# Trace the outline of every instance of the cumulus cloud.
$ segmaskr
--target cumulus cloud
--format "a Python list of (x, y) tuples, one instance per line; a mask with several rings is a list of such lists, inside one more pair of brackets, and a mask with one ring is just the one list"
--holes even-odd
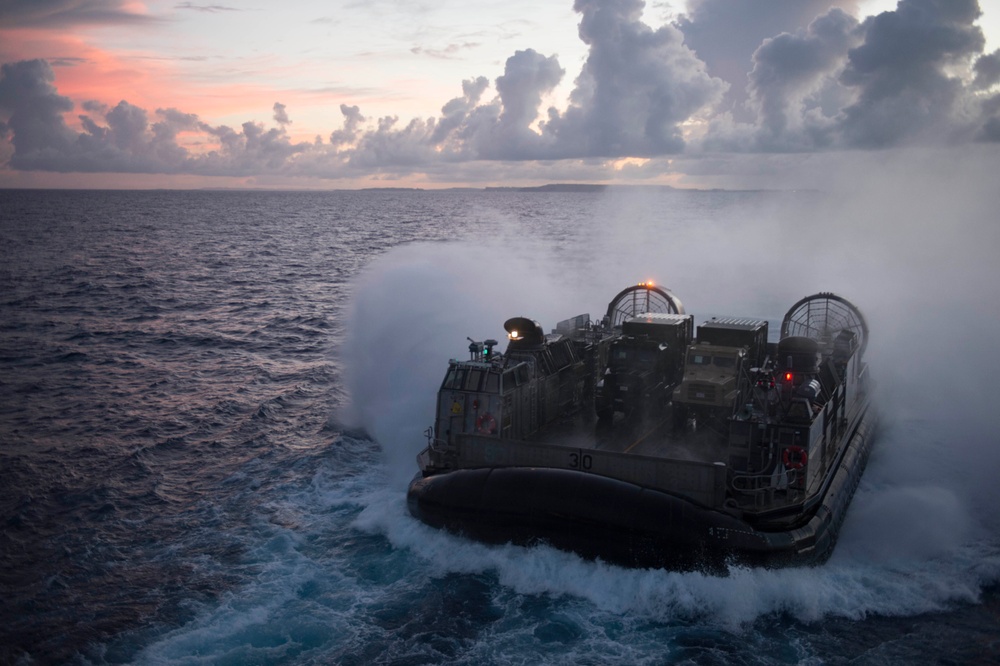
[(764, 42), (753, 55), (753, 68), (749, 75), (749, 107), (755, 110), (757, 118), (757, 147), (766, 150), (797, 150), (829, 145), (833, 140), (829, 133), (835, 129), (835, 115), (846, 96), (839, 89), (835, 77), (842, 69), (847, 58), (848, 49), (858, 43), (857, 21), (838, 8), (810, 23), (807, 30), (781, 34)]
[(977, 0), (901, 0), (895, 12), (885, 12), (864, 22), (865, 41), (848, 52), (848, 64), (841, 78), (844, 84), (857, 90), (858, 100), (844, 110), (843, 132), (846, 144), (861, 147), (885, 147), (921, 138), (946, 137), (965, 123), (957, 115), (964, 111), (961, 104), (965, 88), (962, 80), (949, 74), (949, 69), (967, 63), (984, 49), (985, 40), (980, 28), (973, 23), (981, 15)]
[(436, 124), (433, 120), (415, 119), (400, 127), (398, 117), (384, 117), (379, 119), (377, 129), (363, 133), (355, 148), (347, 153), (347, 163), (350, 168), (375, 169), (386, 167), (415, 167), (436, 161), (438, 156), (430, 140)]
[(430, 140), (433, 144), (438, 145), (446, 141), (454, 130), (463, 126), (470, 113), (477, 107), (482, 96), (489, 85), (488, 78), (480, 76), (473, 80), (467, 80), (462, 83), (463, 95), (447, 102), (442, 108), (442, 115)]
[(60, 95), (53, 84), (55, 77), (47, 62), (43, 60), (31, 60), (0, 65), (0, 111), (4, 114), (13, 149), (10, 165), (15, 168), (57, 170), (59, 158), (70, 150), (76, 135), (66, 126), (62, 113), (73, 110), (73, 104), (69, 98)]
[[(306, 144), (293, 144), (282, 126), (269, 129), (258, 123), (245, 122), (239, 132), (225, 125), (214, 127), (203, 122), (196, 115), (173, 109), (157, 109), (152, 123), (148, 111), (123, 100), (110, 109), (98, 104), (86, 104), (83, 108), (91, 113), (78, 116), (83, 132), (77, 132), (66, 125), (63, 114), (73, 110), (74, 104), (66, 97), (59, 95), (53, 84), (54, 74), (45, 60), (33, 60), (3, 65), (0, 71), (0, 113), (4, 114), (14, 150), (8, 164), (15, 169), (72, 172), (196, 173), (210, 175), (248, 174), (283, 170), (293, 156), (308, 149)], [(176, 142), (180, 131), (197, 132), (216, 138), (219, 149), (195, 156)], [(276, 116), (283, 107), (278, 103), (275, 107)]]
[[(671, 156), (866, 150), (909, 145), (1000, 141), (1000, 51), (984, 55), (977, 0), (900, 0), (896, 9), (860, 22), (850, 14), (857, 0), (772, 0), (755, 4), (694, 0), (686, 17), (656, 28), (644, 22), (642, 0), (576, 0), (580, 38), (588, 47), (587, 58), (573, 80), (566, 108), (542, 107), (568, 74), (556, 57), (528, 48), (514, 52), (494, 80), (479, 75), (461, 83), (461, 94), (444, 103), (437, 117), (402, 119), (395, 116), (368, 119), (359, 106), (339, 105), (342, 127), (310, 142), (292, 141), (288, 107), (275, 101), (267, 125), (250, 119), (236, 128), (206, 123), (195, 113), (170, 107), (149, 111), (122, 100), (87, 100), (74, 116), (75, 104), (57, 91), (51, 65), (42, 59), (3, 64), (0, 74), (0, 161), (10, 168), (25, 170), (340, 177), (374, 174), (387, 178), (419, 172), (435, 179), (462, 167), (464, 175), (475, 174), (485, 164), (523, 175), (531, 165), (550, 164), (548, 173), (601, 177), (610, 162), (624, 158), (647, 158), (628, 170), (628, 176), (664, 173)], [(125, 12), (125, 3), (59, 0), (45, 4), (53, 22), (58, 14), (103, 10)], [(27, 3), (16, 2), (2, 10), (7, 15), (28, 15)]]
[(1000, 84), (1000, 49), (991, 54), (980, 57), (976, 62), (974, 66), (975, 78), (973, 84), (976, 89), (985, 90), (994, 86)]
[(507, 60), (504, 74), (496, 79), (495, 84), (499, 99), (498, 112), (485, 127), (489, 137), (480, 144), (477, 157), (489, 159), (531, 159), (544, 154), (545, 146), (542, 137), (530, 127), (537, 117), (543, 96), (557, 86), (564, 73), (555, 56), (548, 57), (529, 49), (517, 52)]
[(752, 119), (752, 112), (745, 105), (748, 99), (747, 79), (754, 65), (752, 57), (765, 40), (784, 33), (795, 33), (805, 28), (817, 17), (834, 8), (839, 8), (852, 15), (857, 14), (858, 0), (761, 0), (754, 2), (733, 2), (729, 0), (689, 0), (687, 13), (677, 20), (677, 25), (684, 35), (685, 42), (705, 64), (710, 75), (723, 79), (730, 84), (720, 109), (732, 114), (737, 120), (746, 121)]
[(589, 46), (589, 54), (571, 95), (571, 105), (564, 114), (551, 113), (545, 130), (556, 137), (557, 155), (574, 157), (647, 156), (681, 151), (685, 145), (679, 125), (717, 101), (725, 91), (725, 83), (708, 75), (702, 61), (684, 44), (682, 32), (670, 24), (654, 30), (640, 20), (644, 4), (641, 0), (576, 0), (575, 9), (582, 14), (579, 31), (581, 39)]
[(900, 0), (896, 10), (870, 17), (860, 24), (837, 8), (814, 20), (807, 28), (766, 39), (755, 52), (749, 80), (747, 108), (755, 112), (752, 122), (727, 124), (725, 117), (717, 120), (704, 146), (712, 149), (773, 151), (777, 150), (872, 149), (914, 145), (945, 145), (968, 140), (995, 140), (987, 129), (995, 117), (975, 93), (993, 75), (988, 57), (978, 68), (985, 39), (975, 22), (981, 13), (976, 0)]
[(359, 129), (366, 118), (361, 114), (359, 106), (349, 106), (345, 104), (340, 104), (340, 110), (344, 118), (344, 124), (342, 129), (332, 132), (330, 138), (330, 143), (335, 146), (353, 143), (357, 138)]

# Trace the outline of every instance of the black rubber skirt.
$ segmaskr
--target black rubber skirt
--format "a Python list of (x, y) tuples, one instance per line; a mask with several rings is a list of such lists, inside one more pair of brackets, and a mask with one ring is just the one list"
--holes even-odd
[(604, 477), (569, 470), (515, 467), (462, 470), (413, 480), (408, 491), (409, 512), (426, 524), (487, 543), (546, 544), (587, 557), (626, 566), (677, 569), (717, 569), (732, 561), (747, 561), (760, 564), (793, 556), (796, 549), (790, 538), (758, 533), (741, 520), (726, 513), (699, 506), (682, 498)]

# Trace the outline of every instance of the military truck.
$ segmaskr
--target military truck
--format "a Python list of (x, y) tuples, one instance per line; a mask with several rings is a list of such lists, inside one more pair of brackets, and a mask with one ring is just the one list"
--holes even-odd
[(682, 379), (673, 392), (673, 421), (675, 429), (682, 430), (690, 425), (711, 427), (720, 426), (739, 408), (735, 403), (741, 388), (741, 381), (749, 381), (749, 368), (762, 366), (766, 358), (768, 322), (763, 320), (727, 318), (709, 320), (698, 327), (695, 341), (687, 348)]
[(669, 405), (673, 391), (681, 380), (685, 350), (693, 338), (693, 319), (691, 315), (668, 313), (644, 313), (627, 318), (622, 324), (621, 335), (611, 342), (604, 371), (595, 388), (595, 410), (599, 419), (606, 422), (612, 420), (615, 413), (620, 413), (631, 419), (662, 412)]

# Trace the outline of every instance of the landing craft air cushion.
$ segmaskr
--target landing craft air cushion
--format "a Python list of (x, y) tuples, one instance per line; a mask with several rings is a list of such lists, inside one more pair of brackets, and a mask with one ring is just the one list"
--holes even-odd
[(876, 419), (871, 403), (872, 384), (863, 358), (868, 336), (867, 322), (853, 303), (828, 292), (802, 298), (784, 315), (778, 342), (768, 342), (768, 321), (717, 317), (696, 327), (672, 291), (644, 282), (617, 293), (598, 323), (585, 314), (560, 322), (549, 335), (531, 318), (515, 317), (506, 321), (507, 350), (498, 354), (496, 340), (470, 341), (468, 360), (451, 360), (438, 394), (436, 419), (426, 433), (428, 445), (418, 456), (419, 472), (408, 488), (409, 512), (425, 523), (486, 543), (546, 544), (625, 566), (718, 570), (732, 563), (778, 566), (820, 563), (832, 552), (840, 526), (869, 455)]

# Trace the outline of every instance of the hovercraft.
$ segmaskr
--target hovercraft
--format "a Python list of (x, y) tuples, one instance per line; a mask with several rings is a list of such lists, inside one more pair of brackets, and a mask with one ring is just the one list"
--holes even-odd
[(599, 322), (584, 314), (558, 323), (549, 334), (533, 319), (517, 316), (506, 321), (507, 349), (499, 354), (497, 340), (469, 341), (469, 360), (451, 360), (439, 391), (434, 425), (425, 432), (429, 442), (417, 457), (419, 472), (408, 488), (408, 511), (426, 524), (488, 543), (545, 544), (623, 566), (715, 570), (734, 564), (777, 566), (818, 564), (831, 555), (840, 526), (869, 456), (876, 419), (871, 403), (872, 385), (864, 358), (869, 326), (856, 306), (831, 292), (801, 298), (784, 316), (777, 341), (770, 341), (766, 319), (714, 318), (697, 326), (671, 290), (643, 282), (617, 294)]

